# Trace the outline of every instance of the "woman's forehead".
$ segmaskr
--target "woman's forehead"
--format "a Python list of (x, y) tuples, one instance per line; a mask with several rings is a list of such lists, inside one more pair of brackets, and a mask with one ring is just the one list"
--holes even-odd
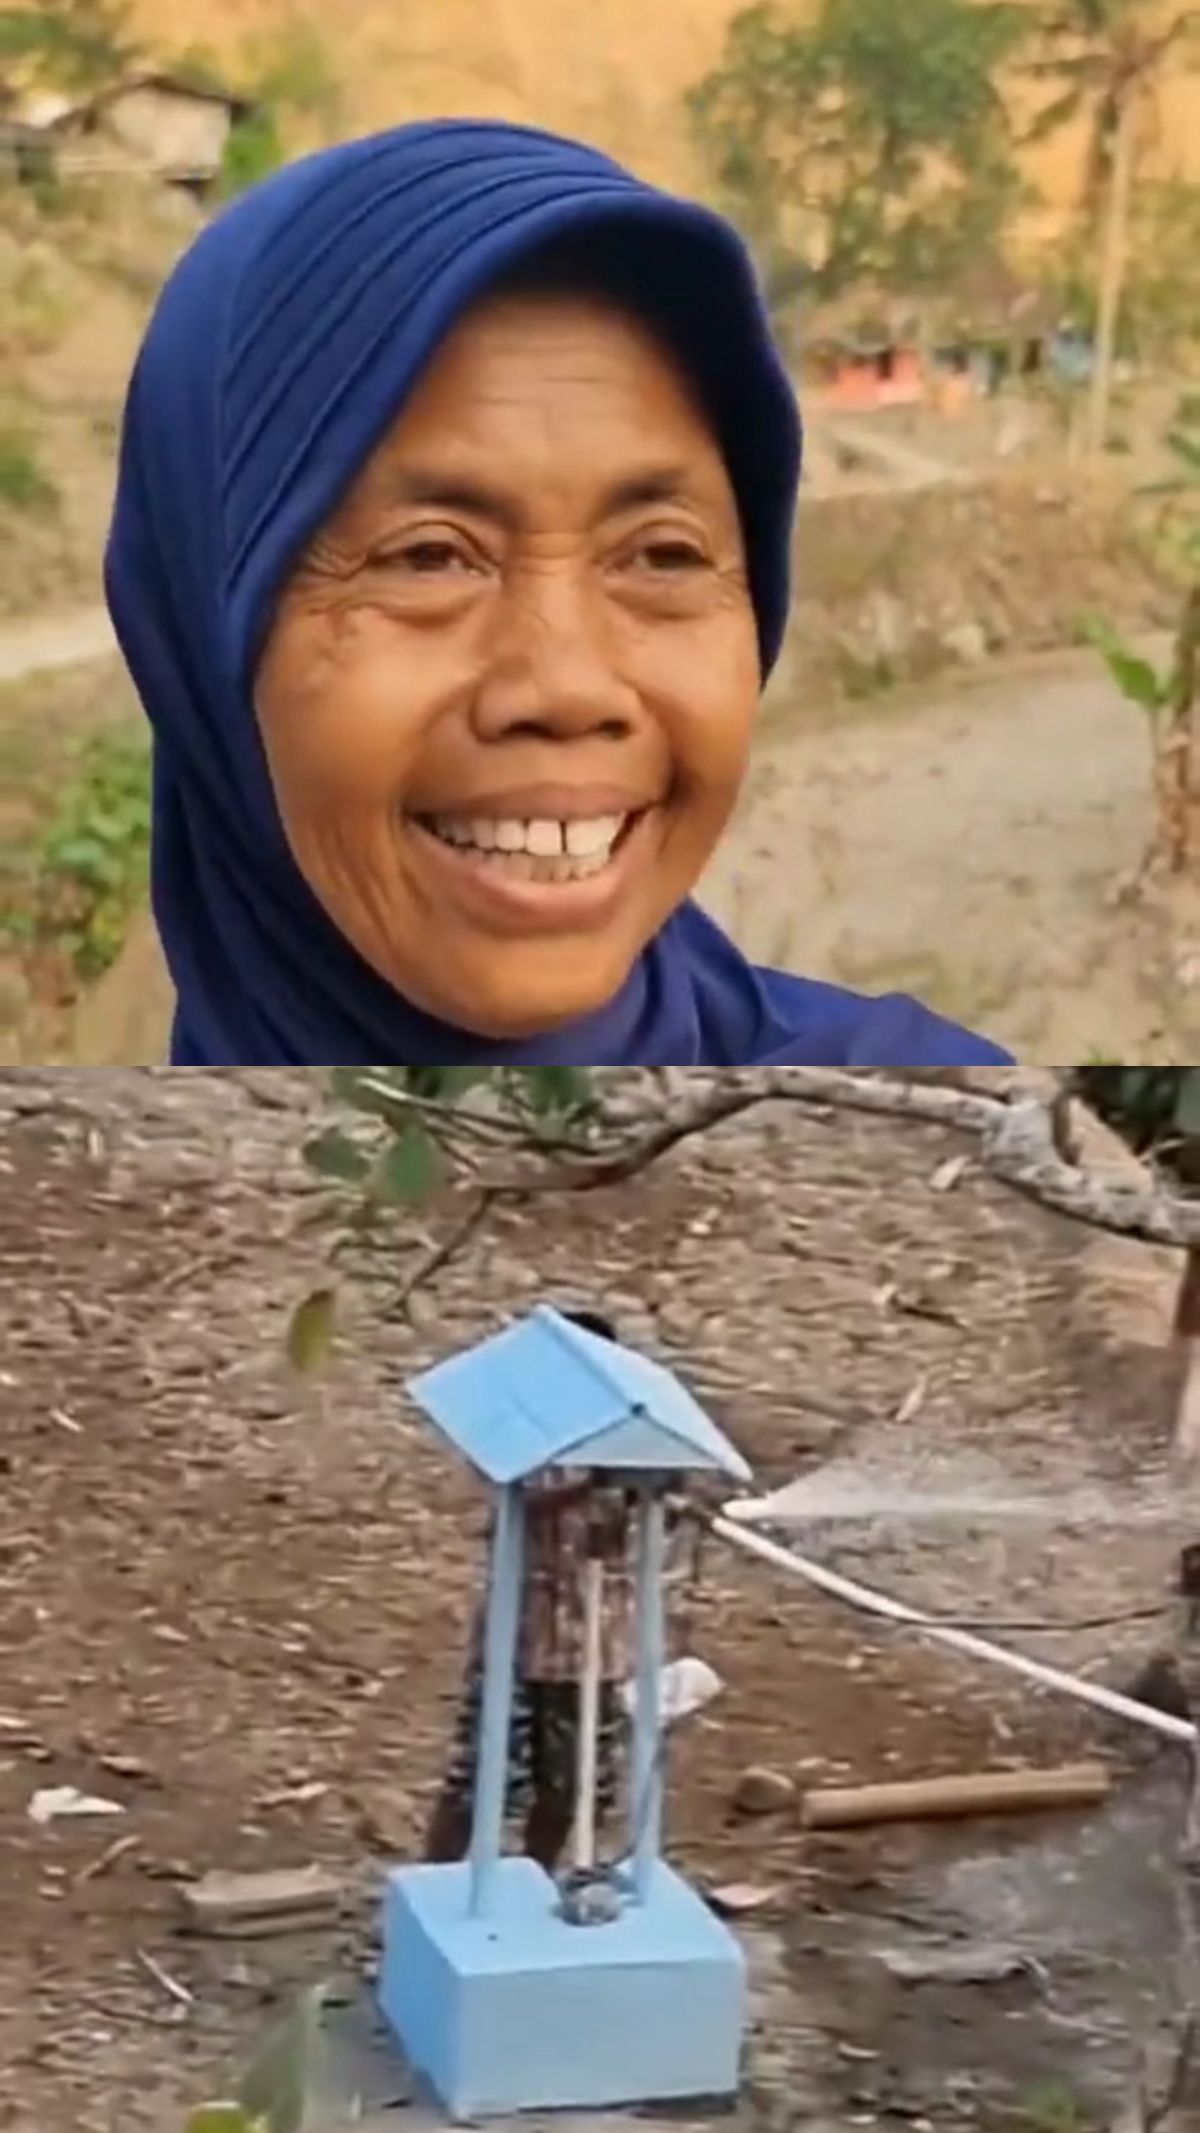
[(358, 495), (414, 502), (437, 499), (434, 492), (457, 479), (464, 488), (505, 479), (589, 483), (628, 490), (630, 502), (690, 489), (729, 491), (719, 445), (695, 389), (679, 361), (648, 324), (600, 296), (502, 292), (478, 304), (449, 334), (365, 467)]

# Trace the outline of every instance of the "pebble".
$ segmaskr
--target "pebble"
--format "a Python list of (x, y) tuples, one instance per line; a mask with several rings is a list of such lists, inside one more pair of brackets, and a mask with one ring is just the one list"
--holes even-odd
[(733, 1805), (739, 1813), (751, 1816), (765, 1816), (777, 1813), (795, 1802), (796, 1788), (794, 1781), (786, 1775), (765, 1766), (751, 1766), (743, 1774), (735, 1790)]

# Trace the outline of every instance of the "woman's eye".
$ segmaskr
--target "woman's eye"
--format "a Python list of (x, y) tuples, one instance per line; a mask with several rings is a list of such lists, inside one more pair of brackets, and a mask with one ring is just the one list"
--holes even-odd
[(640, 555), (653, 571), (664, 573), (676, 573), (705, 567), (707, 559), (702, 549), (693, 543), (683, 540), (659, 540), (643, 544)]
[(410, 543), (395, 552), (393, 559), (415, 575), (432, 576), (451, 571), (471, 569), (470, 559), (459, 546), (449, 541), (428, 539)]
[(375, 566), (402, 575), (426, 579), (441, 579), (474, 574), (480, 567), (479, 560), (461, 538), (433, 532), (381, 545), (374, 558)]

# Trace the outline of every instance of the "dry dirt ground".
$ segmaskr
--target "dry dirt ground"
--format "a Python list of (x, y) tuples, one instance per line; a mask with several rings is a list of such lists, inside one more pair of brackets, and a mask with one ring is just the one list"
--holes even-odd
[[(856, 1518), (814, 1522), (805, 1545), (896, 1592), (1107, 1679), (1122, 1680), (1155, 1640), (1175, 1553), (1196, 1511), (1165, 1472), (1167, 1266), (1144, 1247), (1091, 1240), (969, 1171), (955, 1192), (934, 1194), (930, 1177), (956, 1145), (943, 1131), (773, 1107), (616, 1190), (507, 1211), (419, 1297), (413, 1324), (385, 1308), (387, 1286), (443, 1215), (408, 1221), (352, 1296), (348, 1334), (332, 1375), (318, 1388), (292, 1383), (278, 1361), (288, 1311), (324, 1265), (297, 1145), (326, 1104), (322, 1076), (128, 1072), (0, 1075), (0, 1264), (6, 1326), (0, 1360), (0, 1853), (5, 1893), (0, 1955), (0, 2125), (9, 2133), (172, 2133), (302, 1981), (370, 1971), (381, 1858), (412, 1853), (437, 1775), (479, 1571), (479, 1502), (405, 1404), (408, 1374), (538, 1297), (606, 1299), (627, 1334), (679, 1366), (753, 1461), (760, 1484), (847, 1475), (866, 1498)], [(778, 1893), (747, 1931), (756, 2012), (740, 2124), (1025, 2127), (1071, 2133), (1110, 2109), (1170, 1981), (1169, 1867), (1181, 1778), (1174, 1759), (1016, 1683), (882, 1632), (756, 1564), (718, 1550), (680, 1601), (677, 1640), (717, 1666), (728, 1690), (674, 1752), (671, 1849), (702, 1881), (751, 1880)], [(1121, 1784), (1112, 1811), (999, 1828), (806, 1838), (792, 1814), (740, 1823), (729, 1808), (738, 1773), (760, 1761), (802, 1780), (914, 1775), (1050, 1759), (1084, 1745), (1110, 1757)], [(336, 1938), (230, 1943), (180, 1934), (177, 1884), (206, 1870), (314, 1861), (345, 1876), (347, 1916)], [(1027, 1965), (1000, 1981), (897, 1983), (889, 1959), (970, 1954), (998, 1940)], [(894, 1490), (1048, 1502), (1021, 1515), (885, 1515)], [(121, 1802), (120, 1818), (33, 1825), (31, 1795), (69, 1784)], [(187, 1988), (183, 2014), (149, 1964)]]
[(914, 687), (820, 720), (767, 723), (737, 820), (704, 885), (707, 902), (755, 959), (830, 976), (869, 992), (904, 989), (1003, 1042), (1027, 1062), (1188, 1059), (1200, 1050), (1200, 996), (1180, 983), (1151, 917), (1114, 899), (1119, 883), (1135, 873), (1151, 832), (1149, 751), (1145, 726), (1093, 658), (1067, 653)]

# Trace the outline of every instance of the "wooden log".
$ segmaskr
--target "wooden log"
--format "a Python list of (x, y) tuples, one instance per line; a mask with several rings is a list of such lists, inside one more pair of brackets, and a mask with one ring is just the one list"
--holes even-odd
[(841, 1788), (818, 1789), (806, 1793), (801, 1806), (801, 1825), (812, 1830), (834, 1830), (886, 1822), (980, 1816), (1097, 1805), (1107, 1797), (1112, 1782), (1104, 1766), (1092, 1763), (1047, 1770), (1021, 1770), (951, 1776)]

